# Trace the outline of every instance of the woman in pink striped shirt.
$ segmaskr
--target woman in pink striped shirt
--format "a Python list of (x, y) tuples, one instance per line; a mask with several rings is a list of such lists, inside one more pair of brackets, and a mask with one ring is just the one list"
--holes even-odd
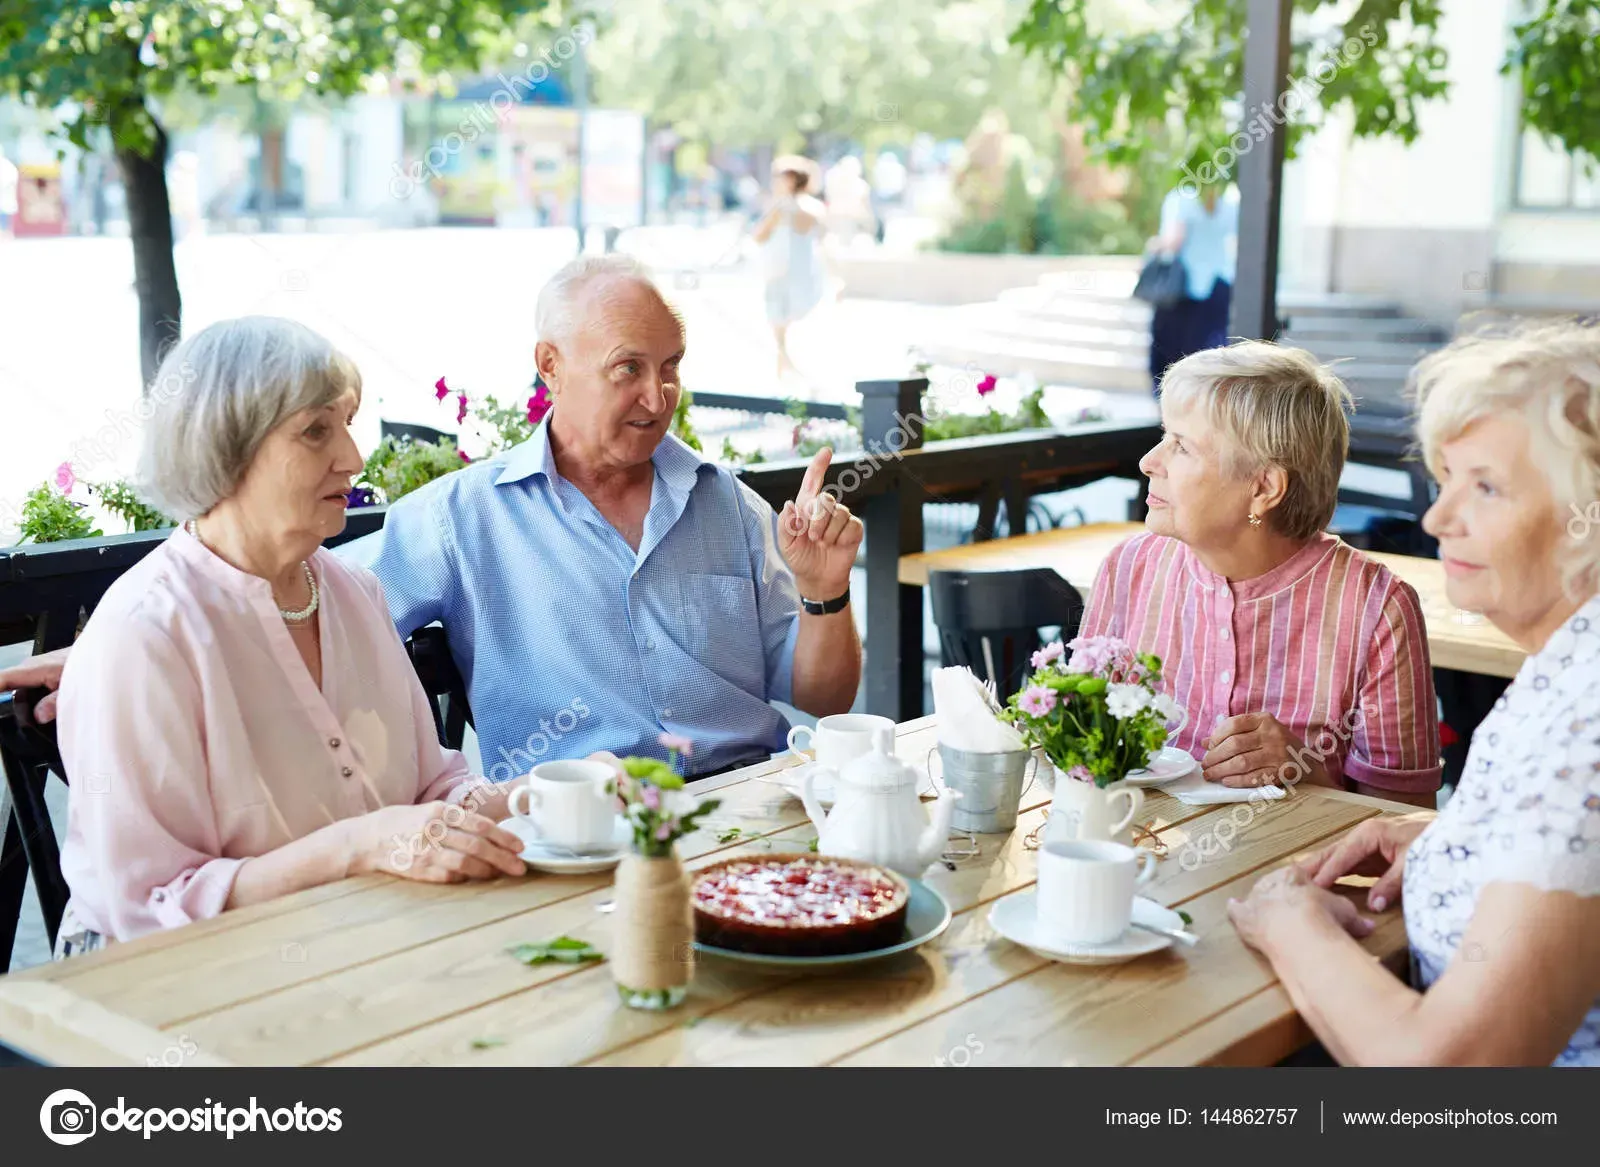
[(1256, 341), (1196, 353), (1170, 367), (1162, 381), (1163, 441), (1140, 461), (1149, 480), (1147, 530), (1116, 548), (1102, 568), (1082, 623), (1082, 635), (1116, 635), (1161, 658), (1167, 684), (1190, 718), (1173, 743), (1199, 758), (1205, 779), (1238, 788), (1273, 783), (1337, 786), (1432, 807), (1441, 777), (1436, 703), (1422, 613), (1414, 590), (1380, 565), (1327, 533), (1348, 444), (1347, 393), (1341, 381), (1305, 351)]

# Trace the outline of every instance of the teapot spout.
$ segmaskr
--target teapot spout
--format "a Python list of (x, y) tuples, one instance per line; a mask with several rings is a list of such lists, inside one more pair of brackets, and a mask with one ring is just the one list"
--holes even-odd
[(955, 800), (961, 798), (961, 792), (946, 788), (935, 802), (931, 820), (919, 843), (918, 860), (923, 868), (936, 861), (944, 851), (949, 838)]
[(815, 782), (818, 768), (814, 765), (808, 767), (802, 783), (802, 804), (809, 818), (817, 830), (820, 838), (825, 826), (827, 817), (815, 792)]

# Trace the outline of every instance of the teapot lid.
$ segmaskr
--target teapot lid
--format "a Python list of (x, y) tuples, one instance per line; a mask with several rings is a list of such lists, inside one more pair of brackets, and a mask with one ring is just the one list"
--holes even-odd
[(873, 749), (845, 764), (839, 776), (842, 782), (858, 789), (873, 791), (893, 791), (905, 786), (915, 787), (918, 779), (917, 772), (895, 755), (893, 745), (893, 731), (887, 728), (878, 728), (873, 735)]

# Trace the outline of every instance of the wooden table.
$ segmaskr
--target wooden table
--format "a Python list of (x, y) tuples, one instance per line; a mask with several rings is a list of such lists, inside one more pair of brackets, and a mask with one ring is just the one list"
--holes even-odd
[[(1122, 966), (1093, 968), (1048, 963), (998, 937), (986, 922), (990, 903), (1033, 882), (1036, 863), (1024, 837), (1043, 821), (1048, 795), (1035, 784), (1014, 833), (981, 837), (981, 854), (926, 876), (958, 914), (936, 944), (847, 974), (798, 976), (703, 960), (684, 1006), (665, 1013), (634, 1012), (618, 1004), (608, 966), (524, 966), (505, 952), (509, 945), (569, 934), (609, 948), (611, 876), (531, 876), (482, 884), (431, 886), (378, 875), (355, 878), (0, 980), (0, 1042), (51, 1063), (372, 1065), (694, 1064), (933, 1064), (961, 1047), (974, 1065), (1061, 1064), (1272, 1064), (1310, 1039), (1267, 963), (1243, 946), (1225, 915), (1227, 899), (1244, 895), (1262, 873), (1374, 816), (1413, 809), (1337, 792), (1300, 792), (1265, 809), (1197, 864), (1181, 858), (1184, 845), (1243, 815), (1239, 805), (1193, 809), (1152, 791), (1140, 816), (1170, 847), (1148, 894), (1189, 913), (1202, 942), (1192, 950), (1162, 952)], [(796, 800), (760, 777), (790, 763), (778, 760), (724, 776), (723, 805), (681, 848), (691, 867), (741, 851), (805, 848), (815, 833)], [(1403, 920), (1392, 910), (1365, 944), (1376, 960), (1404, 960)], [(921, 764), (935, 737), (927, 717), (900, 727), (899, 753)], [(716, 842), (732, 826), (754, 835), (737, 844)]]
[[(901, 557), (897, 576), (902, 584), (925, 586), (931, 570), (999, 571), (1050, 566), (1088, 597), (1101, 563), (1117, 544), (1146, 528), (1136, 523), (1102, 523), (964, 545), (938, 551)], [(1474, 622), (1446, 599), (1442, 563), (1435, 559), (1367, 552), (1417, 591), (1425, 618), (1433, 666), (1505, 678), (1515, 677), (1526, 653), (1501, 631), (1480, 617)]]

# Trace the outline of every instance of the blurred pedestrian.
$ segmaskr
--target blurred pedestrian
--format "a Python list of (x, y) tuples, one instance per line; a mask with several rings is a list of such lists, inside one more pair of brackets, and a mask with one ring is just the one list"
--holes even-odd
[(796, 370), (786, 348), (788, 327), (812, 310), (823, 297), (824, 279), (820, 247), (824, 209), (809, 192), (815, 184), (816, 168), (812, 161), (797, 155), (781, 156), (773, 162), (773, 203), (751, 235), (762, 248), (765, 271), (765, 296), (768, 319), (774, 331), (778, 357), (777, 371), (780, 378), (787, 372)]
[(1239, 208), (1238, 191), (1230, 185), (1194, 186), (1186, 182), (1169, 193), (1162, 204), (1160, 234), (1152, 248), (1182, 262), (1186, 275), (1185, 295), (1169, 307), (1155, 309), (1152, 316), (1149, 367), (1153, 390), (1159, 397), (1159, 385), (1167, 367), (1196, 352), (1225, 345), (1235, 273)]

